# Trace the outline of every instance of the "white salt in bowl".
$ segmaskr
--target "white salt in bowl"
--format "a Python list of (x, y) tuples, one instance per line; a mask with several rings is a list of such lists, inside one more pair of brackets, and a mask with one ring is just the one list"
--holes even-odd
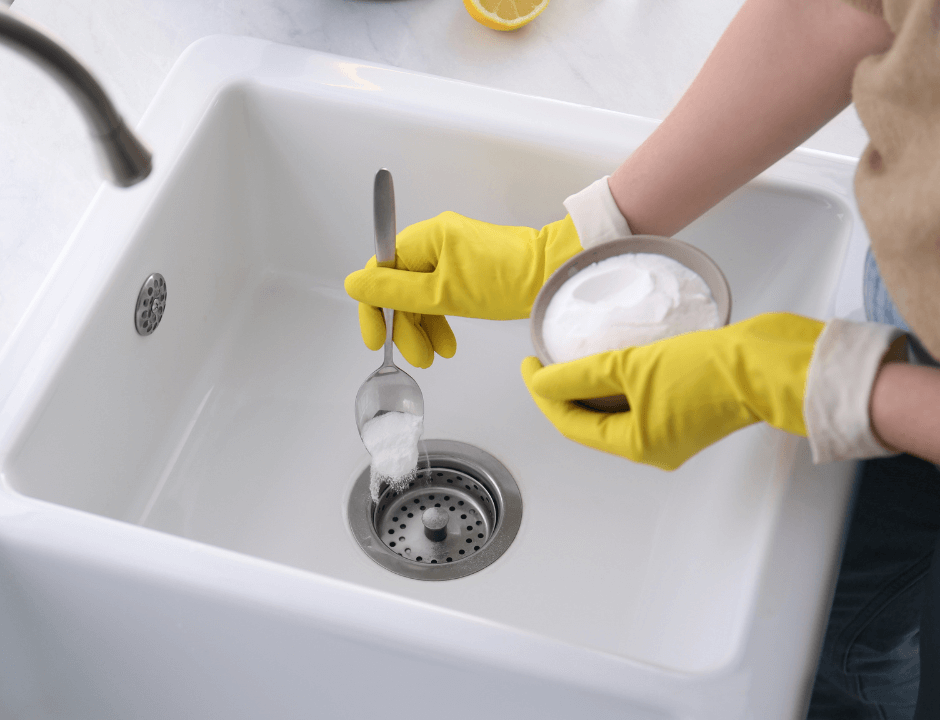
[[(565, 283), (586, 268), (601, 261), (617, 256), (631, 254), (658, 254), (676, 261), (700, 276), (708, 287), (717, 306), (719, 326), (728, 325), (731, 312), (731, 294), (728, 282), (718, 265), (702, 250), (685, 242), (666, 237), (647, 235), (639, 235), (602, 244), (579, 253), (560, 266), (548, 279), (537, 296), (530, 315), (531, 336), (536, 355), (544, 366), (555, 363), (543, 339), (543, 326), (547, 310), (554, 296)], [(581, 399), (577, 403), (591, 409), (606, 412), (628, 411), (629, 405), (624, 395), (602, 397)]]

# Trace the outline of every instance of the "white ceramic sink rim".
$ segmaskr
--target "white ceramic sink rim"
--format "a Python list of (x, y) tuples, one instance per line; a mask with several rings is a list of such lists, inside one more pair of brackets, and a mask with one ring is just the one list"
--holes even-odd
[[(826, 530), (802, 537), (781, 516), (767, 527), (785, 529), (767, 540), (768, 565), (778, 570), (764, 577), (747, 640), (718, 667), (696, 672), (677, 672), (514, 629), (417, 600), (207, 546), (23, 496), (4, 485), (0, 499), (3, 538), (26, 557), (58, 557), (65, 547), (78, 565), (143, 573), (156, 583), (200, 589), (224, 601), (252, 603), (349, 636), (391, 644), (407, 641), (412, 652), (479, 662), (606, 696), (627, 699), (637, 707), (658, 708), (675, 716), (740, 717), (758, 707), (792, 708), (800, 703), (791, 694), (805, 682), (806, 656), (818, 636), (821, 617), (819, 580), (800, 594), (779, 584), (800, 567), (793, 557), (795, 547), (822, 547), (811, 569), (822, 579), (830, 573), (837, 552), (838, 518), (848, 493), (848, 470), (838, 466), (806, 475), (829, 484), (821, 505), (831, 517)], [(105, 222), (111, 237), (130, 237), (202, 118), (211, 111), (222, 89), (263, 85), (289, 92), (323, 91), (371, 96), (368, 101), (432, 111), (445, 122), (472, 130), (489, 121), (507, 135), (572, 144), (570, 133), (531, 118), (548, 109), (556, 120), (575, 122), (589, 119), (598, 129), (597, 145), (577, 148), (580, 152), (604, 154), (610, 134), (618, 133), (622, 144), (636, 146), (654, 126), (652, 122), (560, 103), (528, 98), (253, 40), (218, 37), (201, 41), (185, 53), (139, 128), (158, 150), (153, 179), (128, 192), (103, 187), (29, 314), (0, 358), (0, 463), (23, 431), (22, 423), (43, 401), (43, 394), (99, 296), (105, 292), (101, 282), (122, 259), (123, 245), (89, 244), (87, 237), (105, 238), (100, 226)], [(776, 165), (758, 182), (818, 194), (851, 213), (851, 163), (818, 153), (800, 152)], [(780, 490), (794, 497), (785, 510), (791, 522), (808, 489), (791, 485)], [(797, 466), (807, 463), (805, 446), (794, 441), (781, 446)], [(765, 662), (769, 646), (778, 653), (772, 670)], [(121, 212), (101, 218), (100, 207), (122, 208)], [(417, 637), (407, 629), (420, 623), (428, 632)], [(780, 625), (801, 624), (799, 631), (780, 631)], [(857, 240), (860, 224), (856, 220), (849, 230)], [(145, 571), (134, 567), (142, 559), (152, 564)], [(468, 99), (476, 109), (471, 117), (465, 110)], [(780, 650), (783, 635), (793, 644)]]

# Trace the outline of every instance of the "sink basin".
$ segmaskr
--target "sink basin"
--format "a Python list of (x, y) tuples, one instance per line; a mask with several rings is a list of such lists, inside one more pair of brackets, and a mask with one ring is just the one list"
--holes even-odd
[[(352, 416), (356, 389), (380, 361), (359, 339), (356, 305), (342, 291), (343, 278), (372, 255), (372, 178), (382, 165), (394, 174), (399, 228), (448, 209), (497, 223), (539, 226), (563, 216), (562, 199), (610, 171), (656, 127), (651, 120), (523, 96), (256, 40), (219, 36), (197, 42), (179, 60), (138, 129), (156, 150), (154, 175), (131, 191), (102, 187), (23, 324), (0, 359), (0, 627), (16, 649), (0, 661), (0, 715), (42, 718), (69, 717), (479, 717), (482, 703), (498, 718), (798, 718), (803, 711), (828, 607), (854, 465), (811, 466), (807, 442), (761, 425), (742, 430), (668, 473), (584, 448), (561, 437), (531, 402), (517, 369), (530, 348), (527, 323), (454, 319), (458, 355), (413, 372), (426, 401), (425, 437), (467, 442), (494, 456), (513, 474), (525, 506), (518, 535), (503, 556), (479, 573), (447, 582), (423, 582), (394, 575), (369, 559), (355, 542), (345, 513), (353, 483), (368, 462)], [(714, 257), (731, 282), (735, 321), (772, 309), (829, 317), (847, 250), (863, 233), (851, 196), (852, 161), (798, 150), (678, 235)], [(163, 321), (151, 336), (137, 335), (133, 316), (140, 286), (154, 272), (167, 279)]]

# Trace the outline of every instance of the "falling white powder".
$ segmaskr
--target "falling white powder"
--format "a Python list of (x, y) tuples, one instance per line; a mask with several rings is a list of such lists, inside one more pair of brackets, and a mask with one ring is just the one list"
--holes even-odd
[(586, 267), (562, 285), (549, 303), (543, 322), (542, 335), (546, 347), (554, 362), (565, 362), (600, 352), (645, 344), (686, 332), (720, 327), (717, 307), (708, 287), (699, 275), (671, 258), (651, 253), (637, 253), (612, 257)]
[(378, 501), (380, 485), (387, 483), (399, 490), (415, 477), (418, 459), (418, 441), (423, 432), (423, 416), (400, 412), (389, 412), (378, 416), (365, 423), (362, 429), (362, 440), (372, 459), (371, 464), (370, 491), (373, 501)]

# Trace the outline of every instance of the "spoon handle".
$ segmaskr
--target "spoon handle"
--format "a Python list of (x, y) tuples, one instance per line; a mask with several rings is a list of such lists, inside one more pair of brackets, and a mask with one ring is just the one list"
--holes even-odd
[[(374, 182), (374, 208), (375, 252), (376, 262), (379, 267), (394, 268), (396, 253), (396, 226), (394, 188), (391, 173), (383, 167), (377, 172)], [(394, 309), (382, 308), (386, 327), (383, 365), (393, 364), (392, 351)]]
[(378, 267), (395, 268), (396, 240), (396, 224), (394, 187), (391, 173), (387, 169), (383, 168), (376, 173), (374, 184), (374, 218), (376, 259)]

